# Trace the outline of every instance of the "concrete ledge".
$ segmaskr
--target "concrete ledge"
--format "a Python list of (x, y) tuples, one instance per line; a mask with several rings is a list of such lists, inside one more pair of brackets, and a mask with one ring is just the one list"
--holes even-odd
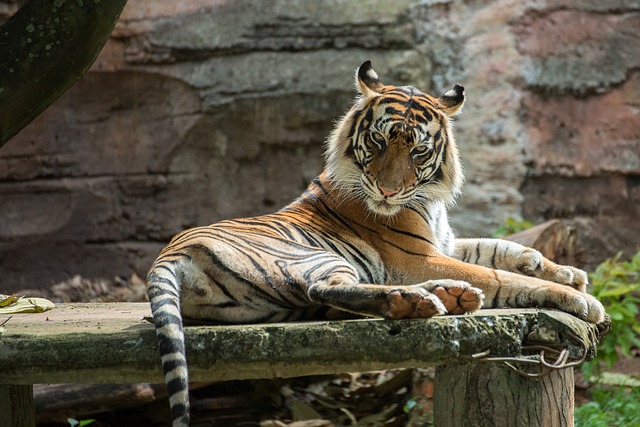
[[(598, 328), (559, 311), (527, 309), (522, 310), (482, 310), (474, 315), (448, 316), (425, 319), (392, 321), (377, 319), (276, 324), (224, 326), (190, 326), (186, 328), (188, 362), (192, 381), (207, 382), (243, 379), (289, 377), (394, 368), (445, 365), (470, 360), (472, 355), (489, 350), (491, 357), (523, 355), (523, 346), (536, 343), (551, 346), (568, 344), (573, 355), (580, 356), (583, 351), (579, 341), (583, 341), (589, 358), (594, 357)], [(160, 360), (156, 345), (154, 326), (143, 318), (151, 314), (147, 303), (125, 303), (99, 304), (61, 304), (50, 312), (13, 315), (0, 331), (0, 383), (18, 385), (41, 383), (107, 383), (162, 382)], [(7, 318), (2, 315), (0, 324)]]

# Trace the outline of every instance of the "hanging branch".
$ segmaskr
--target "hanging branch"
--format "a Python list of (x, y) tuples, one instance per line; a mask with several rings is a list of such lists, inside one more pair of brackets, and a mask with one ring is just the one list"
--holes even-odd
[(9, 20), (0, 27), (0, 147), (29, 123), (73, 85), (89, 68), (106, 42), (127, 0), (100, 1), (88, 0), (28, 0)]

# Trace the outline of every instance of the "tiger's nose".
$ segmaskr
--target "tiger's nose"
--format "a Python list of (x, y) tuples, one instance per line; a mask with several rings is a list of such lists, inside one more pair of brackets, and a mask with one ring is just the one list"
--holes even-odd
[(378, 185), (379, 188), (383, 195), (383, 196), (387, 197), (392, 196), (398, 193), (400, 191), (397, 189), (387, 189), (384, 187), (380, 185)]

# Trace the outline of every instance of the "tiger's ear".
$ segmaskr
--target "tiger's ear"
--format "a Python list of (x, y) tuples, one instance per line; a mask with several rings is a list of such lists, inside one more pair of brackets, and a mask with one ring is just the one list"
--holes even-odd
[(464, 87), (458, 84), (455, 84), (452, 89), (451, 89), (441, 96), (438, 100), (440, 107), (448, 116), (452, 116), (460, 112), (464, 103), (465, 98), (464, 93)]
[(379, 96), (384, 85), (379, 81), (377, 73), (373, 69), (370, 60), (367, 60), (356, 70), (356, 87), (361, 94), (366, 97)]

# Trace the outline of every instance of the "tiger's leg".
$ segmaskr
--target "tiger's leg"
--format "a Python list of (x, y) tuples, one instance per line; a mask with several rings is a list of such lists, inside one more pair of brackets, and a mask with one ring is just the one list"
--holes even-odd
[(447, 313), (458, 314), (475, 311), (481, 307), (483, 302), (483, 295), (481, 290), (473, 287), (465, 282), (445, 279), (429, 281), (415, 285), (397, 286), (366, 284), (358, 283), (356, 275), (343, 272), (336, 272), (310, 285), (308, 289), (308, 293), (310, 300), (316, 303), (335, 307), (341, 310), (372, 316), (380, 316), (391, 319), (410, 318), (426, 318)]
[(573, 287), (573, 288), (585, 293), (588, 282), (587, 274), (582, 270), (569, 266), (559, 265), (546, 258), (538, 251), (510, 241), (499, 239), (468, 239), (456, 238), (453, 257), (462, 261), (487, 267), (521, 274), (538, 278)]
[(593, 296), (570, 287), (538, 278), (464, 262), (444, 255), (435, 255), (430, 257), (421, 265), (415, 262), (411, 263), (413, 272), (421, 277), (434, 279), (448, 278), (465, 281), (482, 290), (485, 296), (483, 307), (488, 308), (528, 308), (537, 307), (558, 309), (574, 315), (582, 319), (595, 323), (603, 321), (605, 313), (602, 304)]

